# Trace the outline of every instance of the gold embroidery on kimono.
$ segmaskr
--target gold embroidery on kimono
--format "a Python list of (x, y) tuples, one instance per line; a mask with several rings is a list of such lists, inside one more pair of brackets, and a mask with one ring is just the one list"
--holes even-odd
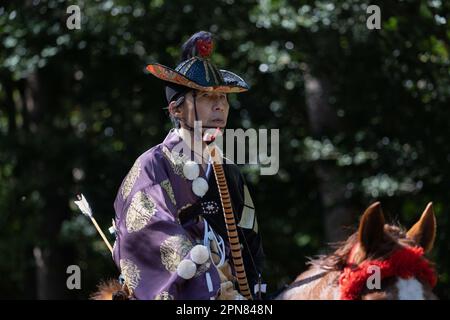
[(141, 166), (140, 161), (138, 158), (128, 173), (123, 183), (123, 185), (121, 191), (123, 199), (124, 201), (128, 197), (132, 190), (134, 185), (138, 178), (141, 170)]
[(174, 192), (169, 180), (167, 179), (160, 183), (161, 187), (165, 190), (169, 197), (172, 203), (176, 206), (176, 200), (174, 194)]
[(126, 214), (126, 228), (129, 233), (133, 232), (137, 232), (145, 227), (156, 212), (156, 206), (153, 199), (145, 193), (139, 190), (133, 197), (130, 205)]
[(197, 270), (194, 276), (194, 277), (198, 277), (205, 273), (209, 269), (211, 265), (210, 261), (207, 261), (206, 263), (197, 266)]
[(168, 238), (161, 244), (160, 249), (161, 257), (161, 261), (167, 270), (171, 272), (175, 272), (179, 264), (183, 259), (190, 251), (193, 247), (192, 243), (186, 236), (182, 235), (176, 235)]
[(120, 265), (121, 273), (124, 279), (127, 286), (132, 293), (137, 287), (141, 278), (140, 275), (140, 271), (136, 265), (131, 261), (127, 259), (120, 259)]
[(189, 156), (182, 154), (178, 154), (174, 152), (170, 152), (166, 146), (163, 146), (162, 150), (164, 155), (169, 162), (171, 166), (174, 173), (182, 177), (182, 178), (186, 179), (183, 172), (183, 167), (185, 163), (189, 160)]
[(162, 291), (162, 292), (155, 296), (154, 300), (174, 300), (174, 297), (171, 295), (166, 291)]

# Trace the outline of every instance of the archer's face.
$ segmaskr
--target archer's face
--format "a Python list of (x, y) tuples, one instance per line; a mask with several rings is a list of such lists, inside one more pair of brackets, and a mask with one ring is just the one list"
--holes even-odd
[[(198, 121), (202, 121), (202, 127), (217, 127), (224, 128), (227, 123), (229, 108), (229, 106), (226, 93), (221, 93), (201, 91), (197, 91), (196, 101)], [(181, 109), (182, 116), (191, 127), (194, 127), (195, 116), (194, 103), (192, 92), (188, 92), (185, 97), (185, 101)]]

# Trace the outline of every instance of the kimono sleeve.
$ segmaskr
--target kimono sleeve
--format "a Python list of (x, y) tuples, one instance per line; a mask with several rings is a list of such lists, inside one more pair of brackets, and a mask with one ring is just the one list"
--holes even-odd
[[(216, 269), (210, 266), (209, 253), (204, 263), (198, 259), (198, 255), (193, 256), (191, 251), (194, 247), (193, 240), (179, 222), (176, 213), (167, 208), (164, 192), (160, 185), (156, 184), (141, 189), (130, 195), (125, 204), (121, 206), (122, 210), (116, 217), (117, 237), (113, 255), (115, 261), (121, 271), (127, 285), (136, 299), (209, 299), (219, 288), (219, 277)], [(204, 273), (207, 269), (210, 274), (210, 282), (206, 281)]]

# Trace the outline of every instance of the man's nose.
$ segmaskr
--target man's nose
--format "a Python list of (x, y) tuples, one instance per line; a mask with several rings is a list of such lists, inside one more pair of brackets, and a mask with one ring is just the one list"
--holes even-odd
[(224, 102), (219, 99), (215, 101), (213, 108), (214, 111), (222, 111), (222, 113), (225, 109), (225, 105)]

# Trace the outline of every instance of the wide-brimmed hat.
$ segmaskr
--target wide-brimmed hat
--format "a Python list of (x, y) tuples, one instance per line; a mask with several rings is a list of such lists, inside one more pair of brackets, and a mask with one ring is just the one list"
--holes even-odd
[(249, 85), (241, 77), (230, 71), (218, 69), (210, 60), (214, 45), (211, 33), (202, 31), (193, 35), (183, 46), (182, 62), (174, 69), (168, 67), (157, 63), (149, 64), (146, 69), (152, 74), (161, 80), (188, 88), (205, 91), (225, 93), (237, 93), (249, 90)]

